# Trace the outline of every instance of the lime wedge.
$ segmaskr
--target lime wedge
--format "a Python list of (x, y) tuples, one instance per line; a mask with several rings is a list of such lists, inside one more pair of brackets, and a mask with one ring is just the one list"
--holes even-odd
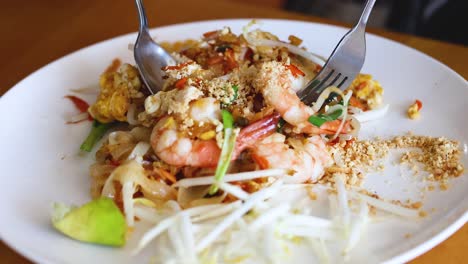
[(125, 243), (126, 223), (123, 215), (112, 199), (102, 197), (92, 201), (80, 207), (72, 207), (59, 203), (54, 204), (52, 219), (52, 223), (55, 228), (64, 234), (79, 241), (114, 246), (123, 246)]

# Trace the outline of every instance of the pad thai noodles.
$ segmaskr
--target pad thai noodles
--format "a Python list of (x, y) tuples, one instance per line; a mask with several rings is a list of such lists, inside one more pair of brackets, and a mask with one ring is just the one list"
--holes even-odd
[[(89, 107), (88, 112), (94, 120), (92, 132), (81, 148), (89, 151), (101, 136), (111, 129), (100, 146), (96, 146), (95, 162), (90, 169), (92, 198), (107, 197), (113, 200), (123, 213), (127, 227), (133, 227), (138, 221), (146, 221), (155, 225), (142, 238), (136, 250), (141, 250), (159, 236), (158, 247), (167, 247), (176, 253), (160, 254), (160, 258), (177, 259), (174, 263), (207, 262), (217, 263), (237, 259), (239, 263), (254, 256), (255, 252), (241, 250), (247, 240), (242, 234), (263, 230), (262, 241), (267, 239), (271, 250), (279, 247), (273, 238), (280, 234), (278, 239), (291, 240), (295, 237), (305, 237), (320, 261), (328, 258), (325, 241), (345, 240), (342, 252), (348, 252), (358, 242), (361, 230), (366, 223), (370, 206), (405, 217), (416, 218), (420, 215), (416, 209), (382, 200), (349, 186), (349, 175), (357, 171), (352, 168), (344, 168), (347, 147), (356, 144), (361, 122), (382, 118), (389, 107), (383, 104), (383, 87), (368, 74), (359, 74), (350, 86), (343, 91), (335, 87), (326, 87), (313, 105), (305, 105), (296, 94), (320, 71), (324, 61), (301, 46), (303, 40), (291, 34), (286, 42), (271, 33), (252, 28), (250, 23), (238, 36), (227, 27), (204, 33), (201, 39), (160, 44), (172, 53), (178, 64), (163, 68), (166, 83), (158, 93), (150, 94), (141, 79), (136, 66), (115, 62), (99, 77), (100, 91), (96, 101)], [(331, 220), (312, 215), (304, 206), (296, 208), (294, 204), (284, 203), (277, 197), (289, 191), (303, 192), (310, 203), (314, 201), (312, 187), (330, 191), (330, 206), (336, 217)], [(452, 175), (462, 174), (463, 168), (454, 168)], [(214, 249), (224, 243), (229, 252)], [(347, 201), (354, 199), (358, 204), (351, 209)], [(280, 226), (271, 225), (276, 221), (282, 221)], [(275, 258), (266, 254), (267, 262)]]

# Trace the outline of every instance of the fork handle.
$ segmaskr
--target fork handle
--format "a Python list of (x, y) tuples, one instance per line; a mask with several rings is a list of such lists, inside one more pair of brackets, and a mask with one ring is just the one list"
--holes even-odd
[(367, 23), (369, 16), (374, 5), (376, 0), (367, 0), (363, 11), (359, 20), (358, 25), (361, 26), (365, 27)]
[(148, 24), (146, 16), (145, 11), (142, 0), (135, 0), (135, 4), (136, 4), (139, 17), (139, 32), (147, 32), (148, 30)]

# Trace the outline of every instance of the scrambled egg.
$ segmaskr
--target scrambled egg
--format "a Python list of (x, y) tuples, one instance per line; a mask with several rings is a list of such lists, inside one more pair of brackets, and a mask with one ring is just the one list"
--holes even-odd
[(373, 80), (371, 75), (367, 74), (359, 74), (356, 78), (352, 83), (348, 89), (352, 90), (355, 97), (364, 102), (369, 109), (374, 109), (378, 107), (382, 103), (383, 99), (383, 89), (379, 82)]
[(117, 72), (107, 72), (101, 75), (99, 82), (100, 86), (100, 93), (98, 96), (97, 100), (88, 110), (92, 117), (102, 123), (108, 123), (116, 120), (121, 121), (127, 121), (126, 115), (132, 98), (136, 98), (141, 94), (139, 91), (141, 87), (141, 82), (139, 78), (138, 71), (135, 67), (128, 64), (123, 64)]
[(417, 101), (415, 101), (407, 110), (407, 114), (410, 119), (418, 119), (420, 117), (420, 113), (421, 105), (417, 103), (419, 102)]

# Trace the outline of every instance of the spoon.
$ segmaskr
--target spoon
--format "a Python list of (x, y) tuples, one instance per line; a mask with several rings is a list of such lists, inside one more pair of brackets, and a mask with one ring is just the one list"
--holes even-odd
[(136, 5), (139, 17), (139, 33), (134, 46), (134, 57), (137, 67), (144, 82), (151, 93), (153, 94), (161, 90), (164, 81), (163, 78), (164, 75), (161, 69), (169, 65), (176, 65), (174, 58), (169, 53), (156, 43), (154, 42), (149, 33), (147, 20), (142, 0), (135, 0)]

